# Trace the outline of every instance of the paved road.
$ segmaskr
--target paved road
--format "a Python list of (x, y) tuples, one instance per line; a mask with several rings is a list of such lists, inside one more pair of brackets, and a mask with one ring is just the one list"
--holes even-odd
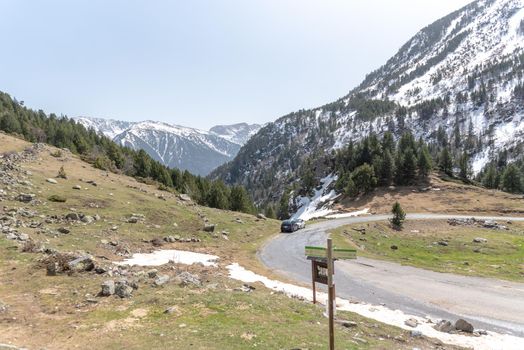
[[(470, 277), (430, 271), (389, 262), (364, 258), (358, 258), (357, 260), (337, 261), (335, 279), (337, 296), (374, 304), (382, 304), (393, 309), (399, 309), (409, 314), (454, 320), (461, 317), (469, 320), (478, 328), (490, 330), (524, 337), (524, 284), (485, 278)], [(304, 246), (309, 245), (325, 246), (327, 231), (337, 227), (349, 224), (386, 220), (388, 215), (375, 215), (332, 220), (309, 225), (307, 228), (291, 234), (281, 234), (267, 243), (259, 253), (259, 257), (266, 266), (286, 276), (303, 283), (311, 283), (311, 264), (304, 257)], [(435, 219), (464, 218), (472, 216), (428, 214), (408, 214), (406, 219), (431, 220)], [(504, 221), (524, 221), (522, 217), (487, 217), (476, 218)]]

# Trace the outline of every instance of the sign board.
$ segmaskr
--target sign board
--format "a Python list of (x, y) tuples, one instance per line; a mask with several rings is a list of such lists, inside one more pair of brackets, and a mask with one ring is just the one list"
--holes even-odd
[[(314, 258), (327, 259), (327, 248), (322, 247), (310, 246), (305, 246), (305, 254), (307, 257)], [(333, 259), (356, 259), (356, 255), (357, 251), (354, 249), (349, 249), (333, 248)]]
[(312, 262), (313, 274), (313, 278), (314, 282), (321, 283), (327, 285), (328, 283), (328, 267), (327, 262), (313, 260)]

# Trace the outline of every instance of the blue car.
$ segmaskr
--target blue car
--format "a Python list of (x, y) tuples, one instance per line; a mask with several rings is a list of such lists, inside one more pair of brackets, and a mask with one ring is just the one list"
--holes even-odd
[(284, 220), (281, 225), (281, 232), (294, 232), (300, 229), (305, 228), (305, 224), (304, 220), (298, 219), (287, 219), (289, 220)]

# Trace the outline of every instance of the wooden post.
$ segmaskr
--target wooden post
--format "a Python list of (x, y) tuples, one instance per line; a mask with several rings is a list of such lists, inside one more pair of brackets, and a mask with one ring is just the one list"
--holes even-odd
[(334, 312), (333, 308), (334, 292), (333, 276), (334, 270), (333, 272), (334, 267), (332, 253), (333, 253), (332, 246), (332, 239), (328, 237), (327, 242), (327, 255), (328, 277), (328, 306), (329, 328), (329, 350), (335, 350), (334, 343)]
[(311, 264), (312, 268), (311, 267), (312, 273), (312, 278), (313, 296), (313, 304), (316, 304), (316, 292), (315, 277), (316, 273), (315, 268), (315, 264), (314, 260), (311, 260)]

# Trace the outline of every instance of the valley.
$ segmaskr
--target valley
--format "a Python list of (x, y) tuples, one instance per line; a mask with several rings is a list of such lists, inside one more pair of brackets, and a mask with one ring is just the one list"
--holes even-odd
[[(456, 9), (415, 32), (383, 65), (368, 73), (354, 70), (355, 58), (372, 61), (358, 40), (380, 52), (390, 31), (401, 33), (401, 27), (365, 28), (377, 18), (386, 25), (393, 15), (378, 13), (392, 4), (303, 2), (297, 7), (287, 1), (242, 3), (215, 2), (203, 6), (190, 3), (126, 4), (111, 16), (111, 1), (103, 7), (77, 3), (65, 13), (51, 4), (41, 10), (45, 25), (28, 15), (37, 7), (18, 8), (16, 2), (5, 7), (24, 14), (22, 21), (12, 13), (2, 21), (21, 32), (33, 28), (25, 37), (9, 32), (5, 42), (16, 36), (19, 51), (31, 47), (32, 53), (2, 65), (9, 68), (23, 62), (14, 78), (6, 72), (6, 92), (0, 92), (0, 350), (123, 349), (289, 349), (524, 350), (524, 0), (474, 0), (462, 3), (438, 1), (423, 4)], [(345, 92), (333, 83), (348, 76), (364, 77)], [(373, 18), (355, 22), (356, 7), (372, 7)], [(401, 21), (413, 20), (419, 3), (403, 9)], [(321, 106), (326, 91), (340, 94)], [(129, 116), (127, 121), (85, 115)], [(82, 21), (67, 22), (74, 13), (86, 14)], [(20, 84), (27, 69), (34, 84)], [(347, 44), (355, 45), (349, 58), (342, 55)], [(56, 23), (61, 23), (53, 35), (43, 35)], [(61, 20), (48, 20), (50, 8)], [(13, 94), (27, 93), (23, 101)]]

